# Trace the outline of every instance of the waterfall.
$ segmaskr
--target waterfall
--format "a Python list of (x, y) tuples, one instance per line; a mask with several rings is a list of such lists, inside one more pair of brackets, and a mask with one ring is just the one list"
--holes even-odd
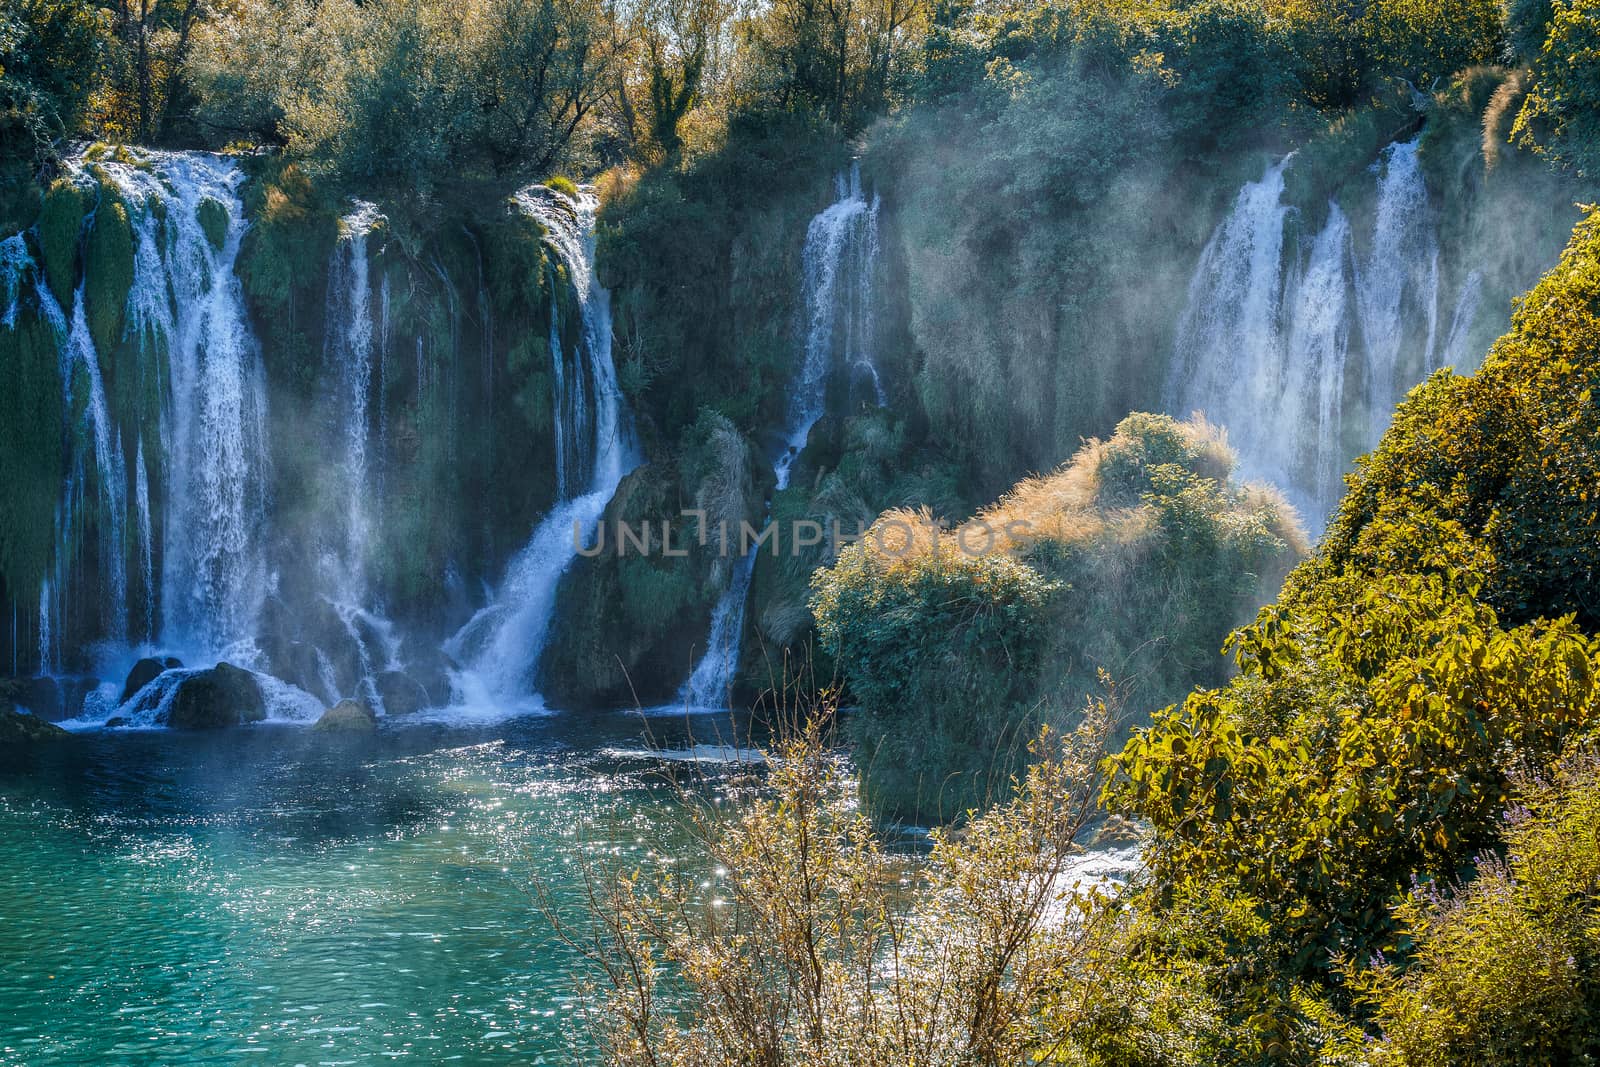
[[(112, 421), (98, 357), (85, 317), (83, 285), (75, 291), (70, 323), (41, 275), (35, 288), (39, 309), (55, 336), (60, 359), (62, 402), (68, 416), (70, 448), (54, 552), (57, 579), (53, 590), (58, 605), (64, 598), (64, 588), (81, 522), (75, 522), (90, 483), (97, 494), (98, 568), (101, 602), (100, 637), (115, 644), (126, 640), (128, 610), (125, 530), (127, 478), (123, 451)], [(41, 662), (49, 662), (42, 631)], [(75, 409), (82, 402), (81, 416)]]
[(142, 438), (136, 451), (135, 486), (136, 502), (139, 524), (139, 557), (141, 574), (144, 611), (144, 623), (141, 640), (147, 643), (153, 642), (155, 638), (155, 600), (153, 530), (150, 508), (149, 483)]
[[(1295, 162), (1292, 155), (1269, 167), (1260, 180), (1246, 184), (1202, 251), (1177, 328), (1165, 405), (1176, 416), (1198, 411), (1227, 428), (1243, 477), (1272, 482), (1284, 490), (1313, 532), (1320, 530), (1341, 492), (1341, 476), (1356, 452), (1375, 446), (1405, 390), (1438, 364), (1439, 253), (1415, 141), (1389, 145), (1371, 169), (1374, 195), (1370, 221), (1358, 227), (1335, 202), (1327, 205), (1327, 220), (1312, 238), (1301, 233), (1299, 212), (1283, 202), (1286, 170)], [(1467, 280), (1444, 353), (1459, 361), (1476, 304), (1476, 282)]]
[(33, 263), (22, 234), (17, 234), (0, 241), (0, 289), (3, 293), (4, 312), (0, 316), (0, 323), (8, 329), (14, 328), (24, 283), (24, 276)]
[[(526, 546), (513, 558), (495, 595), (445, 646), (466, 667), (457, 682), (468, 702), (485, 701), (497, 708), (544, 706), (535, 689), (537, 665), (549, 631), (559, 579), (577, 555), (579, 534), (595, 527), (622, 479), (635, 463), (626, 411), (613, 364), (610, 297), (594, 273), (595, 223), (599, 199), (586, 187), (573, 199), (540, 185), (516, 193), (515, 204), (543, 226), (546, 242), (565, 271), (579, 310), (579, 334), (573, 351), (563, 351), (558, 319), (552, 320), (550, 344), (556, 387), (553, 408), (559, 486), (557, 503), (534, 530)], [(573, 485), (584, 487), (580, 495), (569, 495)]]
[(325, 362), (333, 373), (336, 388), (331, 412), (336, 455), (336, 495), (343, 507), (341, 540), (328, 563), (331, 601), (359, 606), (366, 598), (365, 567), (371, 534), (367, 503), (372, 491), (369, 479), (370, 404), (372, 391), (374, 334), (367, 237), (380, 218), (373, 204), (358, 202), (354, 211), (340, 220), (340, 236), (333, 251), (329, 268), (326, 313)]
[[(266, 584), (262, 547), (266, 520), (265, 382), (257, 342), (250, 332), (243, 294), (234, 266), (246, 225), (238, 188), (245, 176), (230, 160), (204, 154), (151, 152), (135, 164), (105, 161), (102, 167), (138, 215), (134, 278), (129, 298), (129, 329), (165, 338), (169, 387), (162, 423), (165, 488), (160, 627), (163, 642), (199, 658), (213, 658), (249, 639)], [(202, 215), (221, 222), (221, 246), (211, 244)]]
[(1409, 382), (1401, 383), (1400, 355), (1408, 339), (1406, 326), (1418, 312), (1426, 323), (1426, 340), (1421, 349), (1424, 367), (1431, 370), (1437, 321), (1438, 249), (1428, 210), (1428, 197), (1418, 157), (1418, 141), (1390, 145), (1375, 166), (1378, 176), (1375, 226), (1369, 255), (1356, 263), (1355, 293), (1364, 348), (1367, 356), (1368, 412), (1366, 447), (1375, 446), (1388, 422), (1388, 415)]
[[(858, 163), (835, 178), (835, 200), (810, 220), (802, 255), (802, 364), (791, 389), (781, 450), (773, 466), (777, 491), (787, 489), (793, 464), (807, 443), (811, 430), (826, 410), (827, 385), (835, 367), (841, 365), (853, 376), (860, 374), (871, 385), (874, 401), (881, 407), (887, 401), (873, 357), (873, 280), (879, 248), (878, 226), (879, 198), (863, 195)], [(725, 705), (737, 671), (748, 597), (756, 556), (753, 551), (740, 558), (714, 610), (705, 652), (677, 694), (683, 707), (719, 709)]]
[(1457, 367), (1466, 363), (1473, 357), (1469, 347), (1472, 331), (1482, 304), (1483, 290), (1483, 275), (1480, 270), (1472, 269), (1462, 284), (1461, 289), (1438, 365)]
[[(1280, 394), (1283, 404), (1280, 426), (1299, 427), (1306, 431), (1295, 435), (1293, 451), (1279, 454), (1290, 461), (1267, 477), (1277, 485), (1291, 485), (1301, 480), (1310, 486), (1309, 495), (1316, 502), (1337, 497), (1341, 470), (1342, 403), (1350, 332), (1347, 311), (1352, 237), (1349, 221), (1337, 205), (1330, 204), (1328, 220), (1313, 242), (1305, 271), (1300, 279), (1291, 312), (1289, 336)], [(1257, 454), (1270, 454), (1271, 440), (1256, 441)]]

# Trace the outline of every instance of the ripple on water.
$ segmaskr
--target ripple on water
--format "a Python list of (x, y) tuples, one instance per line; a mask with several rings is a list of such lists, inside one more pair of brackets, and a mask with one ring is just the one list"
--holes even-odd
[[(538, 1063), (564, 1049), (574, 1010), (570, 976), (576, 961), (550, 937), (529, 893), (531, 880), (542, 880), (558, 898), (577, 890), (578, 857), (601, 855), (644, 862), (669, 850), (675, 827), (654, 761), (641, 757), (640, 723), (630, 716), (561, 717), (474, 729), (429, 725), (381, 734), (375, 748), (354, 752), (324, 745), (302, 729), (269, 726), (217, 735), (136, 732), (95, 735), (28, 764), (0, 761), (0, 973), (0, 1062), (197, 1064), (242, 1059), (265, 1063), (356, 1063), (456, 1055), (475, 1063)], [(656, 742), (689, 746), (659, 721), (651, 725)]]

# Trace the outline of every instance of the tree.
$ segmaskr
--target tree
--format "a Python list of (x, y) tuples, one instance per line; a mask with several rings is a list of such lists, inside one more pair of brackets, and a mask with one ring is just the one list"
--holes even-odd
[(1591, 178), (1600, 173), (1600, 3), (1595, 0), (1553, 0), (1548, 33), (1532, 65), (1532, 84), (1512, 130), (1522, 145), (1547, 153), (1555, 161)]
[(54, 154), (56, 144), (79, 128), (93, 87), (100, 50), (98, 10), (83, 0), (19, 0), (0, 11), (0, 164), (19, 160), (35, 165)]

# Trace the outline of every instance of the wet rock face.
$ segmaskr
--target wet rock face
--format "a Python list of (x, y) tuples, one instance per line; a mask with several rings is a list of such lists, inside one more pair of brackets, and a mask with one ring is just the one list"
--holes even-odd
[(375, 685), (387, 716), (401, 716), (413, 714), (431, 707), (437, 706), (421, 683), (403, 671), (383, 671), (375, 678)]
[(130, 720), (155, 710), (157, 723), (176, 729), (218, 729), (260, 721), (266, 717), (265, 698), (259, 683), (251, 672), (223, 662), (212, 668), (185, 672), (168, 689), (163, 686), (151, 687), (136, 693), (139, 699), (127, 710)]
[(362, 702), (346, 699), (328, 709), (314, 725), (313, 729), (321, 732), (345, 734), (354, 734), (375, 733), (377, 726), (377, 721), (374, 712)]
[(181, 667), (181, 662), (173, 657), (159, 658), (147, 657), (138, 660), (128, 674), (118, 702), (119, 706), (126, 703), (142, 689), (166, 670)]
[(19, 683), (15, 696), (16, 703), (40, 719), (53, 722), (70, 717), (66, 711), (66, 701), (60, 685), (55, 679), (48, 677), (35, 677)]
[(85, 697), (99, 686), (99, 680), (89, 676), (65, 676), (61, 677), (39, 676), (30, 678), (0, 679), (0, 707), (14, 706), (31, 714), (38, 719), (52, 723), (74, 718), (81, 713)]

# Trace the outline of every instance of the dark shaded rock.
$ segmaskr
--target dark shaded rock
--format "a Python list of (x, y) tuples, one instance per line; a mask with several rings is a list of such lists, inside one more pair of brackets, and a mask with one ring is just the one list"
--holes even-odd
[(166, 726), (177, 729), (213, 729), (239, 725), (264, 719), (266, 715), (264, 695), (253, 673), (224, 662), (211, 669), (195, 671), (179, 681), (166, 717)]
[(137, 661), (128, 674), (117, 702), (119, 707), (127, 702), (142, 689), (169, 668), (164, 661), (153, 657), (146, 657)]
[(183, 666), (181, 660), (176, 657), (169, 656), (162, 659), (162, 664), (167, 669), (177, 669)]
[(73, 676), (59, 679), (62, 698), (62, 718), (73, 718), (83, 714), (88, 697), (99, 689), (101, 680), (92, 676)]
[(131, 720), (127, 716), (117, 715), (106, 720), (102, 727), (106, 729), (113, 729), (128, 726)]
[[(460, 669), (455, 660), (438, 648), (422, 648), (413, 653), (409, 650), (405, 660), (407, 667), (407, 675), (423, 688), (426, 694), (427, 700), (423, 707), (447, 707), (452, 699), (451, 673)], [(389, 699), (385, 696), (385, 705)]]
[(10, 706), (0, 706), (0, 747), (58, 741), (72, 737), (69, 732), (37, 716), (21, 712)]
[(375, 682), (378, 695), (388, 716), (401, 716), (413, 714), (430, 707), (441, 706), (432, 701), (429, 693), (419, 682), (403, 671), (384, 671), (377, 675)]
[(326, 710), (312, 728), (317, 731), (345, 734), (371, 734), (376, 732), (377, 722), (374, 712), (362, 702), (346, 699)]
[(339, 694), (330, 691), (322, 672), (316, 647), (306, 642), (295, 641), (289, 643), (270, 664), (272, 674), (317, 697), (326, 705), (336, 702)]
[(30, 712), (39, 719), (54, 722), (71, 717), (68, 713), (61, 685), (54, 678), (42, 676), (23, 680), (17, 686), (14, 698), (16, 704)]

